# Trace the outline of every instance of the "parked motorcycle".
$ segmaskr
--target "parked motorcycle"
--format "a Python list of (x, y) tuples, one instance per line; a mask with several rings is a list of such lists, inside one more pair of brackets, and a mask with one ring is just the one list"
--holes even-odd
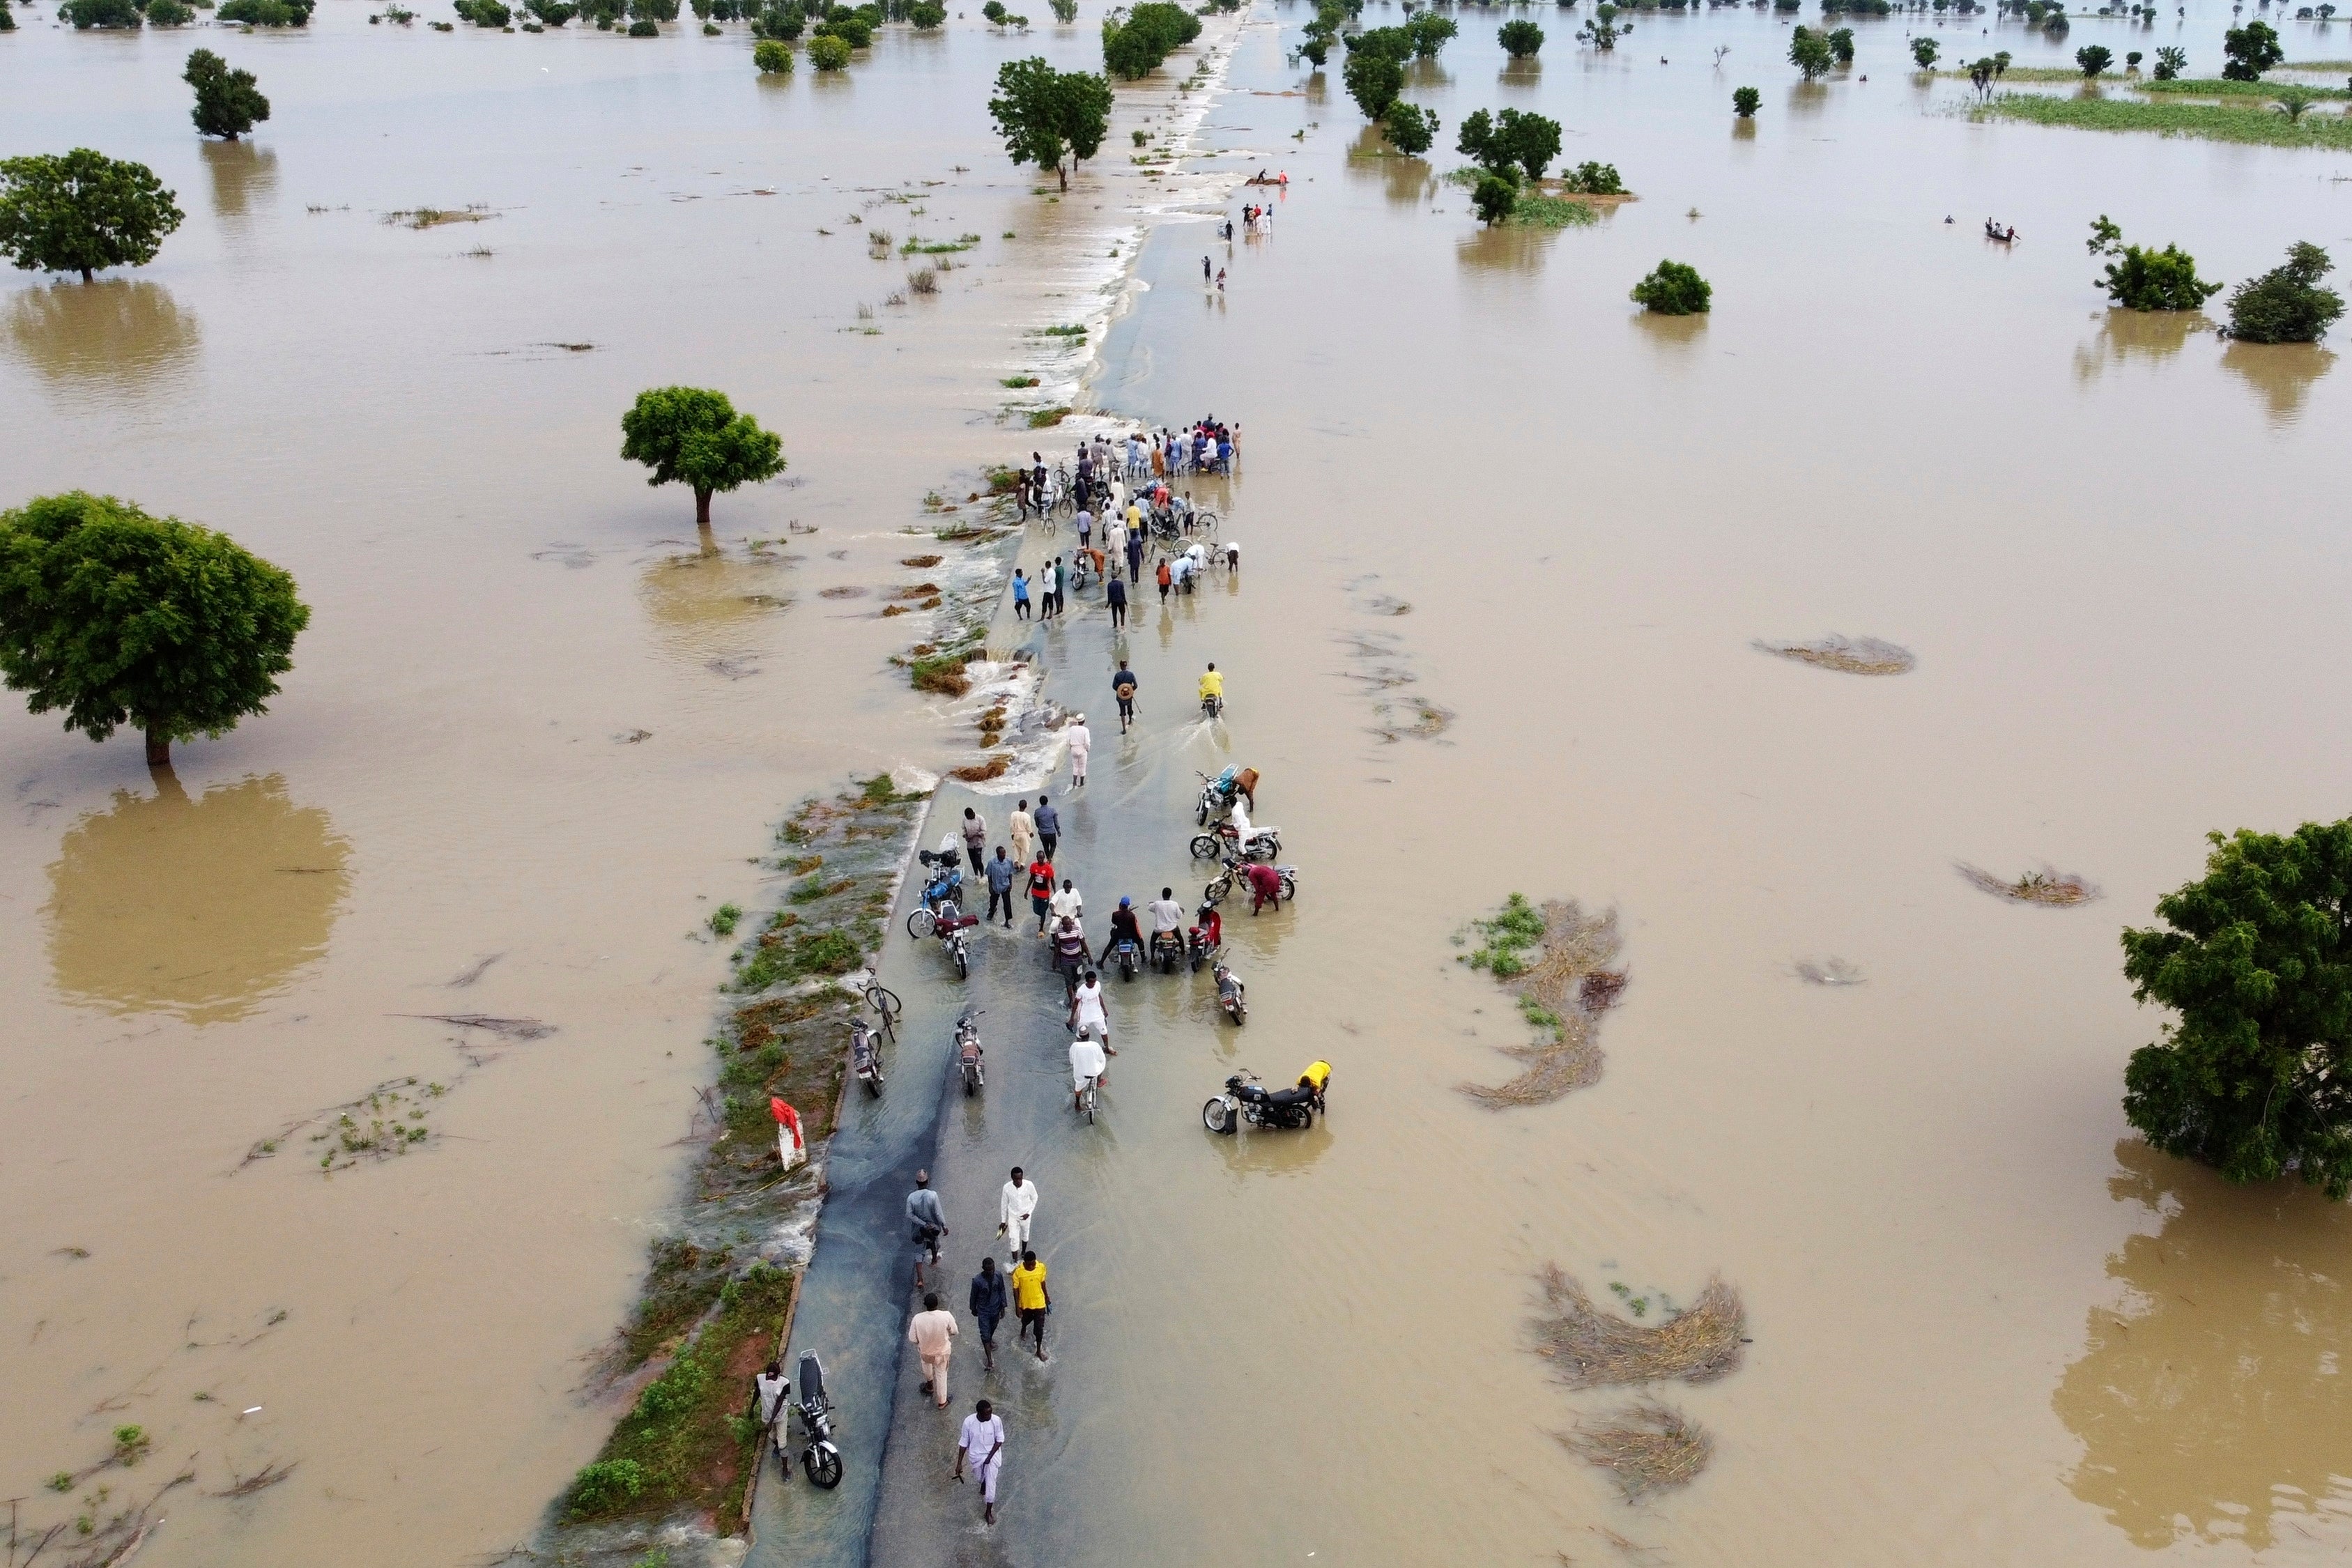
[(1118, 966), (1124, 981), (1132, 982), (1141, 964), (1141, 952), (1136, 942), (1131, 938), (1123, 937), (1115, 946), (1112, 956)]
[(962, 879), (959, 858), (952, 852), (919, 851), (919, 861), (931, 870), (922, 892), (919, 907), (908, 914), (907, 924), (909, 935), (919, 940), (932, 935), (940, 918), (961, 916), (960, 893)]
[(974, 1096), (984, 1086), (983, 1056), (975, 1021), (982, 1012), (965, 1014), (955, 1026), (954, 1038), (957, 1058), (964, 1092), (967, 1097)]
[(1208, 832), (1194, 836), (1189, 843), (1193, 858), (1215, 858), (1229, 851), (1236, 850), (1244, 860), (1272, 860), (1281, 853), (1280, 828), (1273, 826), (1253, 828), (1245, 837), (1229, 821), (1217, 825)]
[(1248, 798), (1252, 810), (1255, 808), (1254, 794), (1258, 776), (1255, 769), (1244, 769), (1229, 765), (1213, 778), (1204, 773), (1196, 774), (1202, 779), (1202, 787), (1196, 813), (1197, 825), (1205, 826), (1213, 816), (1220, 816), (1229, 811), (1236, 798)]
[(1311, 1126), (1316, 1113), (1327, 1110), (1325, 1097), (1330, 1072), (1329, 1063), (1319, 1060), (1310, 1064), (1293, 1087), (1268, 1091), (1246, 1068), (1227, 1078), (1224, 1092), (1207, 1100), (1202, 1109), (1203, 1125), (1213, 1133), (1231, 1135), (1243, 1121), (1267, 1129), (1304, 1129)]
[[(798, 1361), (797, 1391), (787, 1395), (787, 1403), (776, 1419), (786, 1426), (777, 1433), (776, 1444), (781, 1459), (786, 1452), (789, 1422), (796, 1419), (805, 1437), (800, 1459), (810, 1482), (824, 1489), (837, 1488), (844, 1475), (843, 1458), (833, 1438), (832, 1405), (825, 1388), (821, 1363), (814, 1351), (804, 1351)], [(782, 1466), (782, 1476), (788, 1482), (792, 1473), (788, 1459)]]
[(879, 1057), (878, 1041), (861, 1019), (852, 1025), (853, 1075), (871, 1097), (879, 1098), (887, 1079)]
[(1238, 1026), (1244, 1024), (1246, 1016), (1245, 986), (1227, 965), (1221, 962), (1214, 966), (1213, 974), (1218, 989), (1218, 1003), (1222, 1011)]
[[(1238, 857), (1230, 854), (1224, 858), (1223, 874), (1204, 888), (1204, 901), (1213, 905), (1219, 903), (1233, 891), (1240, 879), (1239, 874), (1243, 862)], [(1293, 864), (1274, 866), (1279, 879), (1279, 898), (1286, 903), (1295, 899), (1300, 868)]]
[(934, 921), (934, 931), (957, 968), (960, 979), (969, 979), (969, 956), (967, 930), (979, 923), (981, 918), (961, 914), (950, 901)]
[(1197, 973), (1203, 964), (1214, 962), (1222, 952), (1221, 942), (1212, 942), (1204, 927), (1197, 923), (1187, 929), (1184, 939), (1184, 955), (1191, 972)]

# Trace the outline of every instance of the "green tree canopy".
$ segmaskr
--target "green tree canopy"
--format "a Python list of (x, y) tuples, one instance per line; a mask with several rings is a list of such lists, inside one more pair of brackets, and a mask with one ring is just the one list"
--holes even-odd
[(2187, 66), (2186, 51), (2177, 47), (2158, 47), (2156, 53), (2155, 79), (2161, 80), (2176, 79)]
[(1388, 140), (1400, 152), (1415, 156), (1426, 153), (1433, 143), (1440, 119), (1433, 110), (1400, 101), (1391, 105), (1381, 121), (1382, 129)]
[(1053, 168), (1063, 189), (1068, 188), (1065, 159), (1071, 164), (1095, 155), (1104, 140), (1114, 97), (1108, 78), (1095, 73), (1056, 70), (1041, 56), (1001, 65), (997, 78), (997, 93), (988, 106), (1012, 162)]
[(270, 117), (268, 99), (259, 91), (254, 72), (241, 68), (232, 69), (222, 57), (200, 47), (189, 55), (183, 79), (194, 89), (194, 123), (203, 135), (234, 141)]
[(145, 265), (159, 252), (163, 240), (179, 226), (184, 216), (151, 170), (138, 163), (112, 160), (86, 148), (60, 155), (33, 155), (0, 160), (0, 250), (26, 270), (79, 271), (87, 283), (100, 268)]
[(2158, 900), (2155, 911), (2165, 928), (2124, 931), (2125, 972), (2138, 1000), (2169, 1007), (2178, 1015), (2161, 1040), (2133, 1052), (2126, 1072), (2126, 1119), (2162, 1152), (2213, 1165), (2234, 1183), (2267, 1181), (2291, 1170), (2338, 1200), (2352, 1193), (2352, 821), (2305, 825), (2290, 837), (2254, 833), (2211, 834), (2206, 877)]
[(1500, 225), (1511, 216), (1518, 201), (1519, 190), (1515, 171), (1507, 166), (1501, 171), (1488, 170), (1481, 172), (1472, 194), (1473, 207), (1484, 222), (1490, 226)]
[(1633, 288), (1629, 298), (1654, 313), (1677, 316), (1709, 312), (1711, 306), (1711, 286), (1690, 266), (1666, 258)]
[(2113, 63), (2113, 53), (2104, 46), (2093, 44), (2078, 48), (2075, 54), (2076, 64), (2085, 79), (2095, 79), (2105, 72)]
[(1106, 18), (1103, 28), (1106, 69), (1124, 79), (1135, 80), (1157, 68), (1169, 54), (1197, 38), (1202, 26), (1195, 13), (1168, 0), (1147, 0), (1131, 7), (1124, 20)]
[(1793, 28), (1787, 58), (1799, 69), (1803, 79), (1810, 82), (1830, 70), (1835, 62), (1835, 56), (1830, 41), (1825, 36), (1800, 24)]
[(58, 8), (59, 15), (78, 30), (137, 30), (142, 24), (142, 15), (131, 0), (66, 0)]
[(1397, 101), (1403, 88), (1403, 68), (1399, 58), (1382, 50), (1359, 48), (1351, 51), (1343, 68), (1343, 83), (1368, 120), (1381, 121), (1390, 107)]
[(1851, 27), (1842, 27), (1826, 33), (1825, 37), (1834, 61), (1840, 66), (1852, 66), (1855, 57), (1854, 35)]
[(2104, 215), (2093, 223), (2087, 247), (2092, 254), (2112, 256), (2102, 284), (2115, 303), (2137, 311), (2198, 310), (2222, 285), (2200, 280), (2196, 275), (2194, 258), (2172, 244), (2161, 250), (2123, 244), (2120, 228)]
[(39, 499), (0, 515), (0, 673), (11, 689), (26, 691), (31, 712), (65, 711), (65, 726), (101, 742), (124, 723), (144, 731), (149, 765), (169, 765), (171, 742), (201, 733), (217, 737), (249, 714), (263, 712), (310, 615), (288, 574), (211, 531), (170, 518), (155, 518), (120, 500), (75, 492)]
[(849, 40), (835, 34), (822, 34), (812, 37), (807, 50), (813, 65), (820, 71), (844, 70), (851, 61), (853, 47)]
[(1752, 118), (1760, 105), (1760, 92), (1753, 87), (1742, 87), (1734, 90), (1733, 101), (1736, 116), (1744, 119)]
[(675, 386), (642, 392), (621, 421), (625, 437), (621, 458), (640, 462), (654, 469), (647, 484), (685, 483), (692, 489), (696, 499), (698, 526), (709, 528), (711, 494), (771, 479), (786, 468), (778, 435), (762, 430), (751, 416), (737, 413), (726, 395), (709, 390)]
[(2316, 342), (2345, 311), (2341, 296), (2319, 281), (2332, 268), (2332, 261), (2324, 248), (2306, 241), (2291, 246), (2284, 264), (2260, 277), (2242, 282), (2230, 299), (2230, 337), (2248, 342), (2271, 343)]
[(2282, 63), (2285, 58), (2276, 31), (2266, 23), (2255, 20), (2243, 26), (2225, 30), (2223, 77), (2230, 79), (2251, 81), (2259, 79), (2263, 72)]
[(1497, 33), (1497, 41), (1513, 59), (1538, 56), (1546, 37), (1539, 26), (1526, 19), (1515, 19), (1502, 25)]
[(1915, 61), (1920, 70), (1924, 71), (1932, 69), (1940, 54), (1940, 43), (1932, 37), (1921, 37), (1913, 39), (1912, 49)]
[(1507, 108), (1491, 116), (1482, 109), (1465, 118), (1457, 137), (1457, 151), (1474, 159), (1482, 168), (1497, 174), (1522, 170), (1528, 180), (1539, 180), (1550, 161), (1558, 156), (1562, 140), (1559, 122), (1539, 115)]
[[(1444, 45), (1457, 35), (1457, 24), (1451, 18), (1429, 10), (1423, 10), (1408, 17), (1403, 28), (1410, 40), (1412, 56), (1419, 58), (1435, 58)], [(1507, 32), (1510, 26), (1507, 24), (1504, 31)]]

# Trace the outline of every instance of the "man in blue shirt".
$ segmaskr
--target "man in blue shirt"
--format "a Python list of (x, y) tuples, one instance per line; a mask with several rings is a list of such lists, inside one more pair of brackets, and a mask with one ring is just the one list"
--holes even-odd
[(1045, 859), (1054, 859), (1060, 835), (1058, 815), (1046, 797), (1041, 795), (1034, 818), (1043, 845)]
[(925, 1289), (924, 1269), (925, 1257), (935, 1267), (940, 1262), (940, 1240), (949, 1233), (938, 1194), (929, 1187), (929, 1170), (918, 1171), (916, 1188), (906, 1200), (906, 1211), (918, 1253), (915, 1272), (915, 1286), (918, 1290)]

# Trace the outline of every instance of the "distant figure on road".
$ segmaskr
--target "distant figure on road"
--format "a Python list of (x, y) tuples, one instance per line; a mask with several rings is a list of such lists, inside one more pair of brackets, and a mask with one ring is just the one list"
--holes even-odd
[(1057, 810), (1052, 805), (1048, 797), (1042, 793), (1033, 819), (1040, 836), (1045, 858), (1050, 860), (1056, 852), (1061, 832)]

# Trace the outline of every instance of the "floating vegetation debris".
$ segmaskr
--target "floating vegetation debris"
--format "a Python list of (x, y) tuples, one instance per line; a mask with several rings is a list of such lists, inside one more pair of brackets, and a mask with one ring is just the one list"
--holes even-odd
[(1626, 973), (1612, 967), (1622, 945), (1614, 910), (1588, 916), (1575, 900), (1553, 900), (1535, 907), (1521, 894), (1512, 893), (1498, 915), (1470, 925), (1484, 941), (1461, 962), (1491, 973), (1517, 998), (1522, 1016), (1537, 1033), (1532, 1044), (1498, 1047), (1528, 1065), (1518, 1077), (1500, 1086), (1462, 1083), (1459, 1091), (1493, 1109), (1548, 1103), (1600, 1080), (1604, 1059), (1596, 1037), (1601, 1015), (1615, 1005), (1626, 984)]
[[(331, 1173), (406, 1154), (435, 1137), (427, 1115), (465, 1075), (457, 1074), (448, 1082), (423, 1083), (415, 1076), (387, 1079), (359, 1098), (291, 1121), (251, 1144), (237, 1169), (289, 1152), (316, 1157), (316, 1166), (322, 1173)], [(289, 1150), (296, 1136), (311, 1128), (320, 1129)]]
[(1362, 607), (1370, 614), (1391, 616), (1400, 616), (1412, 613), (1412, 603), (1384, 595), (1376, 595), (1366, 600)]
[(1988, 871), (1964, 862), (1955, 862), (1956, 869), (1971, 884), (1987, 892), (2012, 900), (2049, 907), (2070, 907), (2095, 900), (2101, 889), (2079, 875), (2058, 873), (2047, 864), (2013, 880), (2006, 880)]
[(415, 1015), (396, 1014), (388, 1016), (436, 1021), (461, 1027), (487, 1031), (507, 1039), (529, 1041), (544, 1037), (558, 1032), (555, 1026), (535, 1019), (499, 1017), (478, 1014), (461, 1015)]
[(422, 230), (454, 223), (478, 223), (500, 216), (485, 204), (470, 204), (454, 210), (425, 207), (398, 210), (386, 214), (383, 221), (387, 224)]
[(1738, 1291), (1718, 1277), (1710, 1279), (1693, 1305), (1654, 1327), (1638, 1323), (1595, 1303), (1576, 1279), (1554, 1265), (1546, 1265), (1538, 1276), (1546, 1311), (1534, 1321), (1538, 1353), (1552, 1361), (1557, 1378), (1574, 1388), (1627, 1385), (1670, 1378), (1698, 1384), (1727, 1375), (1740, 1363), (1745, 1329), (1744, 1307)]
[(291, 1463), (269, 1463), (251, 1477), (239, 1477), (232, 1470), (232, 1486), (211, 1495), (226, 1499), (236, 1499), (249, 1497), (288, 1479), (300, 1463), (297, 1460)]
[(820, 591), (819, 597), (831, 600), (845, 600), (866, 596), (869, 590), (865, 587), (856, 585), (836, 585)]
[(981, 783), (992, 781), (1003, 775), (1010, 766), (1010, 759), (1005, 753), (998, 752), (988, 756), (982, 763), (957, 767), (950, 770), (953, 777), (966, 783)]
[(1779, 643), (1758, 639), (1751, 645), (1760, 651), (1825, 668), (1861, 675), (1883, 676), (1907, 673), (1916, 667), (1916, 657), (1909, 649), (1873, 637), (1855, 639), (1832, 635), (1811, 643)]
[(1591, 1463), (1611, 1472), (1629, 1502), (1640, 1500), (1647, 1493), (1685, 1486), (1704, 1469), (1713, 1452), (1712, 1436), (1681, 1412), (1658, 1401), (1646, 1398), (1590, 1424), (1580, 1422), (1575, 1430), (1555, 1434), (1562, 1444)]
[(1838, 987), (1857, 985), (1864, 983), (1864, 976), (1858, 967), (1841, 958), (1832, 957), (1822, 960), (1799, 960), (1793, 966), (1797, 976), (1807, 984), (1821, 986)]
[(919, 570), (924, 570), (940, 565), (944, 560), (943, 556), (937, 554), (921, 554), (902, 559), (900, 565)]

